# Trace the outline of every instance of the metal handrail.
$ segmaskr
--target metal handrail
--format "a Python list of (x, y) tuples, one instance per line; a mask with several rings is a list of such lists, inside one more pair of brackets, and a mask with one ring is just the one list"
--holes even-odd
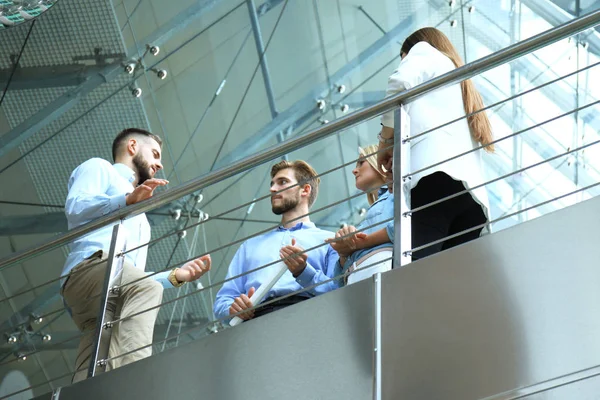
[(371, 106), (362, 109), (313, 130), (302, 136), (290, 139), (224, 167), (189, 181), (171, 190), (166, 191), (140, 203), (126, 207), (81, 226), (45, 242), (15, 253), (0, 260), (0, 270), (30, 258), (37, 253), (55, 249), (97, 229), (113, 224), (124, 218), (146, 212), (169, 203), (189, 194), (294, 151), (361, 122), (389, 111), (400, 105), (411, 101), (436, 89), (463, 81), (483, 72), (504, 64), (553, 43), (600, 24), (600, 9), (503, 49), (497, 52), (456, 69), (413, 88), (389, 97)]

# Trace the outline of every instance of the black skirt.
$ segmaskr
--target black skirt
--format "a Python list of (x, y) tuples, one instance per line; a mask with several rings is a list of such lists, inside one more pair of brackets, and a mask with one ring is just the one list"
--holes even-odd
[[(480, 204), (468, 193), (458, 196), (422, 210), (413, 213), (411, 220), (412, 228), (412, 249), (425, 245), (487, 222), (487, 218)], [(464, 183), (454, 179), (444, 172), (436, 172), (420, 179), (418, 183), (411, 191), (411, 209), (423, 206), (440, 199), (465, 190)], [(413, 253), (412, 257), (413, 261), (470, 241), (479, 237), (483, 228), (479, 228), (453, 238), (445, 240)]]

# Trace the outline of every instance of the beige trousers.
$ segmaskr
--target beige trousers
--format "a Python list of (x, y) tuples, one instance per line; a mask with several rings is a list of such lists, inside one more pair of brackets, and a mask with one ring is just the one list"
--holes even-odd
[[(60, 291), (72, 314), (72, 319), (82, 334), (77, 354), (73, 383), (86, 379), (94, 341), (94, 336), (101, 304), (101, 294), (107, 267), (106, 256), (100, 251), (74, 268)], [(100, 347), (101, 354), (105, 354), (108, 347), (108, 359), (124, 354), (152, 343), (155, 322), (159, 309), (155, 309), (115, 324), (103, 337)], [(109, 295), (104, 321), (111, 321), (122, 318), (161, 304), (163, 291), (163, 286), (151, 278), (148, 278), (122, 288), (118, 295)], [(150, 356), (152, 352), (151, 346), (145, 348), (107, 362), (107, 371)], [(117, 275), (116, 282), (121, 278), (121, 285), (128, 283), (146, 276), (145, 272), (125, 262), (121, 273)], [(101, 263), (81, 271), (85, 266), (102, 261)]]

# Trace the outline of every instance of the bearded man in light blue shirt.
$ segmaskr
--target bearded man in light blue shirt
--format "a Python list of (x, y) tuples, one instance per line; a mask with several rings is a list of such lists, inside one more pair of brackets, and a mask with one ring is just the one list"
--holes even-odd
[[(282, 259), (288, 269), (266, 295), (264, 302), (297, 292), (293, 295), (239, 315), (244, 320), (255, 318), (332, 290), (338, 287), (338, 283), (331, 280), (339, 255), (328, 245), (324, 245), (324, 240), (333, 237), (334, 233), (317, 228), (308, 215), (310, 209), (317, 197), (320, 180), (315, 170), (306, 162), (299, 160), (294, 162), (282, 161), (274, 165), (271, 170), (271, 202), (273, 214), (281, 215), (281, 225), (269, 232), (246, 241), (240, 246), (230, 264), (226, 280), (216, 297), (213, 310), (216, 317), (224, 319), (252, 307), (251, 297), (260, 286), (267, 283), (273, 275), (276, 264), (265, 268), (259, 268)], [(303, 253), (304, 249), (311, 248), (321, 246)]]
[[(121, 317), (125, 320), (114, 325), (110, 343), (101, 343), (101, 347), (108, 347), (108, 357), (122, 356), (108, 362), (107, 371), (151, 355), (151, 346), (137, 350), (152, 343), (153, 330), (164, 287), (177, 287), (197, 279), (210, 269), (210, 256), (205, 256), (189, 262), (179, 268), (146, 278), (145, 269), (148, 244), (152, 230), (144, 213), (124, 219), (121, 226), (126, 240), (126, 250), (133, 249), (125, 254), (123, 264), (116, 266), (110, 285), (123, 285), (117, 294), (109, 294), (105, 317), (108, 322)], [(141, 129), (130, 128), (121, 132), (114, 141), (112, 150), (115, 165), (101, 158), (93, 158), (76, 167), (69, 180), (65, 210), (69, 229), (73, 229), (126, 206), (137, 203), (151, 197), (157, 187), (167, 185), (167, 180), (154, 178), (155, 174), (162, 169), (161, 158), (162, 141), (159, 137)], [(86, 378), (98, 316), (101, 305), (101, 291), (106, 273), (113, 226), (107, 226), (77, 239), (69, 245), (70, 252), (62, 272), (61, 293), (75, 323), (82, 334), (77, 355), (73, 383)], [(129, 316), (154, 307), (154, 309), (129, 318)]]

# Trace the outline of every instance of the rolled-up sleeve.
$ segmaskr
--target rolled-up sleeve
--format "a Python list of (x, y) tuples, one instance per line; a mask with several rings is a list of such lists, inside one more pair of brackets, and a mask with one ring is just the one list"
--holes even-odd
[(229, 309), (235, 298), (239, 297), (242, 293), (246, 293), (245, 286), (244, 288), (246, 276), (238, 277), (234, 279), (230, 279), (243, 273), (244, 262), (245, 258), (245, 247), (243, 243), (234, 256), (231, 262), (223, 285), (217, 294), (214, 304), (213, 309), (216, 318), (221, 319), (229, 316)]
[(387, 223), (385, 228), (389, 239), (391, 243), (394, 243), (394, 221), (392, 220)]
[(323, 265), (315, 267), (308, 262), (303, 272), (296, 278), (296, 282), (304, 288), (310, 288), (306, 291), (314, 295), (318, 295), (337, 289), (339, 286), (339, 281), (330, 279), (334, 277), (336, 264), (339, 260), (339, 256), (331, 246), (327, 246), (327, 250), (323, 260)]

